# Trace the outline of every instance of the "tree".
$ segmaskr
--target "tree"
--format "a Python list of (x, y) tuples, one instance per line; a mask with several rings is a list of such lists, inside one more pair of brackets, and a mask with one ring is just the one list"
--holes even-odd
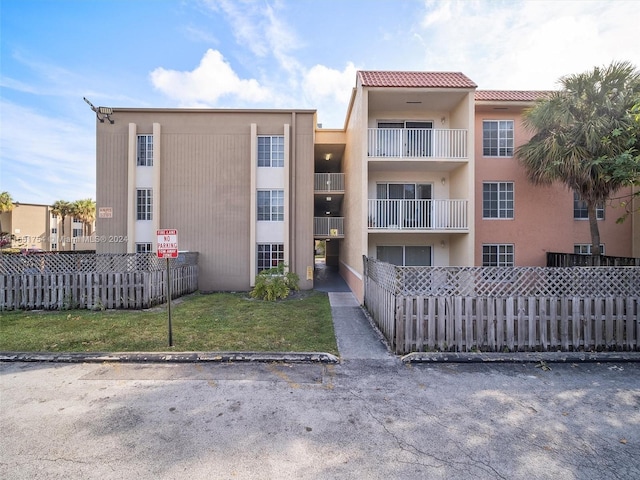
[[(4, 191), (0, 193), (0, 214), (7, 212), (9, 212), (13, 210), (15, 206), (12, 198), (9, 192)], [(10, 232), (3, 232), (0, 222), (0, 234), (4, 239), (6, 244), (6, 239), (4, 234), (10, 235)]]
[(4, 191), (0, 193), (0, 213), (4, 213), (13, 210), (14, 206), (13, 200), (9, 192)]
[[(631, 128), (632, 134), (630, 141), (630, 148), (616, 159), (618, 168), (616, 173), (624, 177), (628, 178), (630, 184), (637, 186), (640, 184), (640, 98), (637, 103), (631, 108), (631, 114), (636, 126)], [(640, 191), (631, 192), (633, 193), (617, 198), (624, 209), (624, 213), (621, 217), (617, 219), (617, 223), (623, 223), (629, 216), (635, 212), (640, 211), (640, 207), (634, 207), (634, 200), (640, 197)]]
[(629, 161), (638, 146), (638, 127), (631, 110), (640, 97), (640, 74), (633, 65), (627, 62), (614, 62), (607, 67), (596, 68), (588, 72), (562, 77), (559, 82), (562, 89), (551, 93), (524, 112), (524, 125), (535, 132), (530, 141), (516, 149), (516, 154), (527, 173), (529, 180), (535, 184), (550, 184), (558, 180), (575, 193), (587, 206), (592, 246), (592, 255), (600, 257), (600, 237), (595, 208), (604, 203), (619, 189), (636, 181), (638, 173), (637, 162)]
[(72, 215), (78, 219), (83, 223), (84, 236), (91, 236), (91, 228), (96, 216), (96, 204), (92, 199), (88, 198), (89, 199), (84, 199), (73, 202), (71, 210)]
[(72, 213), (72, 204), (64, 200), (58, 200), (53, 203), (51, 213), (57, 216), (60, 216), (61, 220), (61, 236), (64, 244), (64, 226), (66, 217)]

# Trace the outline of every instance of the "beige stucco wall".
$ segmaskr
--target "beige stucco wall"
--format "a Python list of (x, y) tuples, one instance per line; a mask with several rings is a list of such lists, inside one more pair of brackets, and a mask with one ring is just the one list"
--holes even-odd
[(364, 294), (362, 275), (363, 271), (363, 261), (362, 257), (367, 251), (367, 237), (366, 224), (367, 208), (366, 204), (367, 192), (367, 168), (365, 147), (366, 143), (367, 120), (366, 116), (367, 106), (367, 90), (357, 89), (346, 127), (346, 145), (343, 160), (343, 170), (345, 174), (345, 192), (343, 204), (345, 236), (340, 249), (340, 272), (354, 294), (362, 302)]
[[(284, 125), (291, 125), (292, 134), (290, 139), (291, 173), (295, 178), (291, 185), (290, 228), (290, 269), (300, 276), (302, 288), (310, 288), (313, 282), (307, 279), (307, 266), (313, 266), (313, 135), (315, 111), (153, 110), (122, 109), (114, 111), (115, 124), (98, 124), (97, 145), (97, 207), (112, 207), (113, 218), (97, 220), (96, 229), (99, 235), (130, 238), (131, 232), (127, 228), (127, 189), (128, 179), (127, 152), (129, 123), (135, 123), (137, 134), (151, 134), (155, 123), (159, 125), (161, 154), (159, 175), (160, 191), (153, 194), (154, 202), (159, 202), (160, 216), (158, 228), (177, 228), (180, 250), (199, 252), (199, 288), (203, 291), (228, 290), (248, 290), (255, 273), (250, 271), (250, 258), (256, 251), (250, 240), (251, 188), (251, 169), (256, 167), (251, 159), (251, 123), (257, 124), (257, 135), (284, 135)], [(99, 252), (123, 252), (127, 251), (127, 242), (99, 244)]]
[(12, 211), (3, 213), (0, 222), (2, 225), (2, 230), (15, 236), (12, 243), (12, 247), (34, 249), (49, 250), (50, 226), (50, 207), (46, 205), (15, 203)]

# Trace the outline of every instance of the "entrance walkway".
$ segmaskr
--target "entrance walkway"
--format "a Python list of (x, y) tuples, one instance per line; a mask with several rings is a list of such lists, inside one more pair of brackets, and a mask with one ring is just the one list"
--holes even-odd
[(373, 327), (353, 294), (338, 272), (337, 267), (328, 267), (323, 264), (316, 264), (314, 283), (316, 290), (328, 292), (338, 348), (341, 360), (345, 361), (354, 360), (395, 360), (394, 356), (390, 354), (381, 336)]

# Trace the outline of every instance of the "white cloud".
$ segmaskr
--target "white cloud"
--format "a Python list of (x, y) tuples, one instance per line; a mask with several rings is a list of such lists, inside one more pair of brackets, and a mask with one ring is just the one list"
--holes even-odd
[(356, 67), (350, 61), (342, 71), (318, 64), (308, 70), (300, 69), (289, 73), (289, 84), (282, 84), (275, 82), (270, 86), (263, 85), (256, 79), (242, 80), (218, 51), (210, 49), (205, 53), (198, 66), (191, 71), (179, 71), (156, 68), (149, 76), (154, 87), (183, 106), (194, 107), (218, 106), (223, 103), (225, 107), (248, 108), (313, 108), (318, 110), (320, 119), (334, 127), (342, 126), (351, 91), (355, 85)]
[[(57, 199), (65, 199), (71, 201), (81, 198), (95, 198), (95, 143), (93, 122), (81, 125), (58, 118), (54, 119), (31, 109), (2, 100), (0, 107), (2, 114), (2, 128), (0, 128), (0, 189), (9, 191), (16, 201), (26, 203), (51, 203)], [(46, 189), (41, 186), (46, 182)]]
[(544, 89), (557, 87), (557, 81), (561, 76), (591, 70), (594, 66), (608, 64), (615, 60), (628, 60), (640, 67), (640, 51), (633, 39), (637, 35), (638, 7), (635, 1), (555, 1), (487, 2), (425, 2), (426, 12), (415, 34), (425, 40), (425, 70), (455, 70), (464, 72), (478, 84), (480, 89)]
[(342, 72), (322, 65), (316, 65), (306, 72), (304, 83), (305, 94), (313, 101), (322, 101), (322, 99), (327, 98), (340, 102), (347, 103), (351, 95), (352, 90), (355, 86), (357, 69), (352, 62), (349, 62)]
[(186, 37), (193, 41), (198, 42), (204, 42), (204, 43), (216, 45), (220, 43), (218, 39), (213, 35), (207, 31), (197, 27), (189, 25), (183, 28), (184, 33)]
[(323, 65), (315, 65), (304, 74), (303, 83), (303, 90), (308, 104), (318, 110), (318, 120), (326, 128), (337, 128), (343, 126), (347, 107), (352, 91), (355, 86), (357, 67), (350, 61), (342, 71), (330, 68)]
[(291, 52), (298, 48), (302, 43), (293, 30), (282, 18), (279, 11), (283, 8), (279, 2), (268, 3), (263, 0), (205, 0), (205, 4), (215, 11), (223, 13), (231, 25), (233, 33), (237, 43), (250, 51), (257, 57), (265, 59), (272, 55), (281, 67), (288, 72), (292, 73), (300, 69), (300, 64)]
[(255, 79), (240, 79), (218, 50), (208, 49), (198, 65), (193, 71), (183, 71), (169, 70), (159, 67), (150, 73), (152, 84), (156, 88), (169, 97), (179, 101), (183, 106), (204, 103), (212, 105), (216, 105), (221, 97), (228, 96), (233, 96), (242, 101), (251, 102), (262, 102), (271, 96), (269, 89), (263, 86)]

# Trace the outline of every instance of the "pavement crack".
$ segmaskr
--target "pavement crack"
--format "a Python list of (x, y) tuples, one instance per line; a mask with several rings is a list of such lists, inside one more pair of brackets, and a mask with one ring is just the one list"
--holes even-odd
[[(362, 401), (367, 413), (395, 442), (400, 450), (423, 460), (429, 459), (438, 463), (436, 464), (420, 461), (412, 462), (398, 459), (399, 463), (423, 466), (423, 467), (440, 468), (447, 466), (455, 470), (462, 469), (462, 471), (467, 472), (470, 464), (474, 465), (478, 469), (492, 474), (496, 478), (505, 480), (509, 477), (504, 476), (489, 463), (474, 457), (460, 442), (452, 441), (463, 455), (469, 460), (469, 462), (453, 460), (447, 460), (424, 450), (412, 443), (404, 439), (389, 429), (385, 421), (380, 418), (372, 409), (367, 399), (350, 389), (352, 395)], [(426, 412), (423, 409), (417, 408), (418, 411), (426, 416), (433, 418), (437, 424), (443, 428), (449, 428), (449, 426), (440, 422), (437, 416)]]

